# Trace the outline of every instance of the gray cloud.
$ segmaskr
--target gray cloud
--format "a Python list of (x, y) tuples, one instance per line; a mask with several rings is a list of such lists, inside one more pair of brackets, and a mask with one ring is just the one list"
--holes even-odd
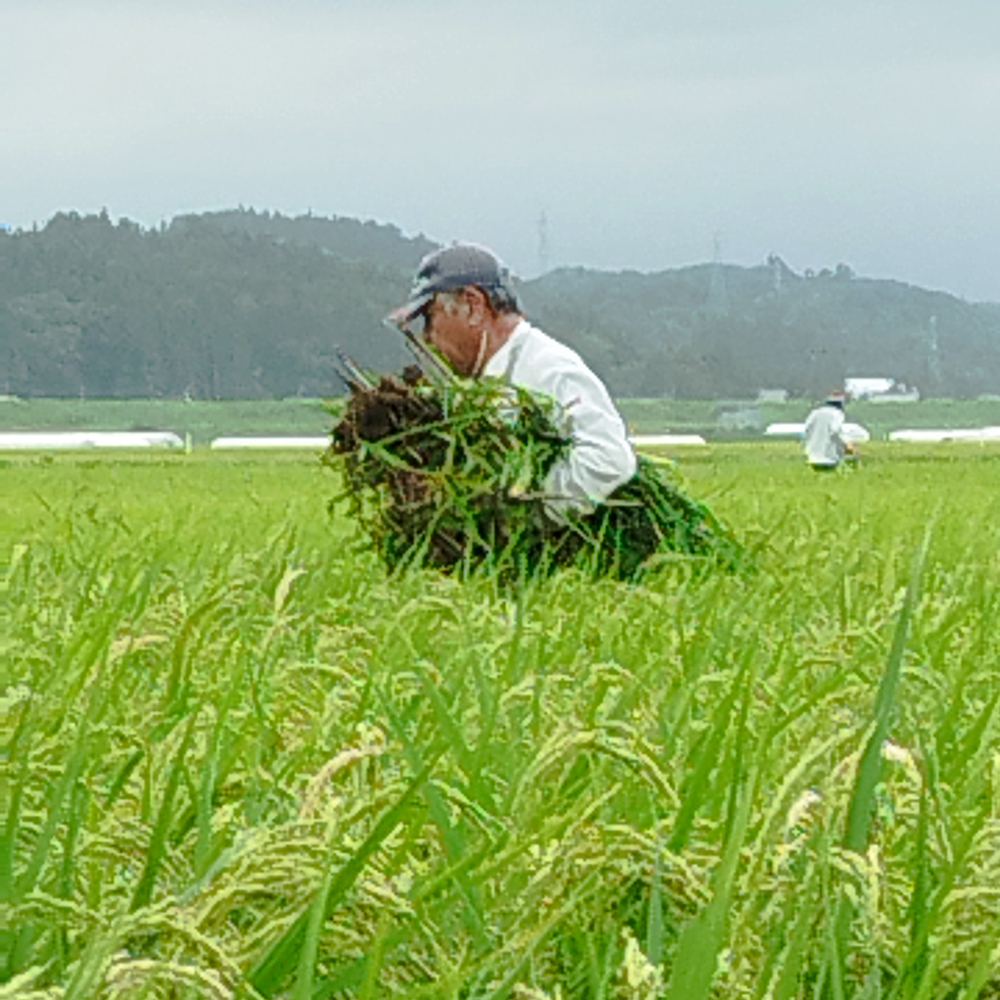
[(536, 265), (538, 213), (551, 217), (552, 262), (658, 268), (705, 260), (719, 231), (725, 257), (749, 264), (776, 250), (800, 268), (848, 260), (859, 270), (1000, 301), (1000, 272), (995, 267), (1000, 217), (995, 179), (1000, 173), (1000, 6), (960, 2), (708, 3), (596, 2), (484, 5), (457, 2), (313, 2), (28, 3), (8, 0), (0, 92), (5, 131), (0, 219), (24, 226), (64, 208), (109, 210), (148, 223), (185, 210), (236, 205), (374, 217), (441, 238), (468, 236), (492, 243), (525, 273)]

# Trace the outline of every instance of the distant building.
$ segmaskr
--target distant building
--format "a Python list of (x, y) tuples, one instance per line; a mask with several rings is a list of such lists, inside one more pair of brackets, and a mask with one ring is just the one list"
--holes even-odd
[(856, 378), (846, 378), (844, 388), (853, 400), (862, 400), (867, 399), (874, 395), (888, 392), (895, 384), (895, 379), (886, 377), (854, 377)]
[(757, 399), (757, 403), (783, 403), (787, 402), (789, 395), (789, 391), (785, 389), (759, 389)]
[(0, 222), (0, 231), (7, 232), (12, 231), (12, 226), (9, 224), (4, 222)]
[(852, 399), (880, 403), (906, 403), (919, 401), (920, 394), (916, 387), (909, 387), (904, 383), (898, 382), (892, 378), (847, 378), (845, 382), (845, 389)]

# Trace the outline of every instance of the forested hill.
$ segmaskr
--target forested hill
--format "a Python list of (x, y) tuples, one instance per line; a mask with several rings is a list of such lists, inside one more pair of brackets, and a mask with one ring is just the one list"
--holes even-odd
[(523, 287), (524, 296), (540, 324), (567, 337), (572, 330), (574, 345), (633, 396), (663, 395), (696, 398), (754, 396), (761, 387), (786, 388), (792, 393), (813, 396), (839, 384), (848, 376), (887, 376), (920, 389), (925, 396), (964, 397), (1000, 392), (1000, 305), (971, 304), (953, 296), (894, 281), (863, 279), (842, 264), (831, 270), (797, 274), (773, 256), (758, 267), (706, 264), (650, 274), (632, 272), (604, 273), (579, 269), (557, 271)]
[(289, 217), (278, 213), (262, 212), (241, 208), (234, 210), (176, 217), (169, 228), (175, 232), (208, 227), (225, 232), (243, 232), (255, 237), (262, 237), (307, 246), (318, 246), (348, 259), (367, 260), (414, 269), (424, 255), (439, 246), (422, 235), (412, 238), (404, 236), (396, 226), (341, 217), (329, 218), (311, 215)]
[[(154, 231), (101, 216), (58, 215), (38, 232), (0, 233), (0, 392), (35, 395), (244, 397), (333, 394), (341, 390), (332, 369), (336, 344), (372, 369), (398, 368), (408, 358), (399, 337), (379, 324), (382, 317), (405, 297), (414, 265), (434, 244), (422, 237), (409, 239), (392, 226), (310, 216), (294, 217), (240, 210), (179, 218)], [(580, 350), (617, 396), (734, 397), (772, 386), (814, 396), (850, 375), (888, 375), (919, 387), (925, 395), (962, 397), (1000, 391), (1000, 308), (898, 283), (859, 278), (844, 266), (815, 274), (796, 274), (775, 257), (758, 267), (702, 265), (650, 274), (560, 270), (521, 286), (529, 316), (551, 333)]]
[(159, 230), (144, 230), (127, 220), (113, 225), (106, 216), (58, 215), (39, 232), (0, 235), (0, 341), (6, 346), (0, 358), (0, 390), (23, 395), (182, 396), (209, 398), (334, 394), (343, 391), (332, 369), (336, 344), (373, 367), (396, 368), (408, 357), (398, 337), (380, 325), (380, 319), (406, 296), (417, 248), (383, 230), (368, 245), (382, 243), (408, 263), (382, 262), (360, 253), (352, 259), (307, 238), (316, 231), (328, 239), (336, 229), (306, 218), (301, 243), (288, 237), (297, 227), (278, 224), (284, 235), (252, 234), (233, 220), (254, 224), (252, 216), (229, 216), (184, 217)]

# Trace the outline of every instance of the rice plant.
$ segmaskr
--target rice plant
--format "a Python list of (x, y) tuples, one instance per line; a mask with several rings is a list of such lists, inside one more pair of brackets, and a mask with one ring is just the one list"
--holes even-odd
[[(986, 998), (1000, 995), (1000, 565), (992, 465), (963, 465), (925, 487), (918, 468), (896, 481), (896, 464), (818, 484), (796, 464), (737, 459), (691, 472), (720, 507), (763, 537), (756, 574), (703, 574), (690, 561), (663, 562), (635, 586), (569, 567), (508, 591), (495, 576), (412, 570), (386, 578), (377, 554), (311, 532), (329, 473), (300, 480), (315, 504), (290, 518), (280, 495), (299, 465), (272, 477), (271, 459), (212, 468), (115, 464), (116, 491), (62, 507), (51, 491), (39, 533), (6, 553), (4, 649), (5, 819), (1, 996), (25, 998), (188, 997), (849, 998)], [(255, 491), (274, 519), (268, 532), (202, 519), (205, 481), (215, 475), (224, 496)], [(122, 514), (122, 497), (159, 496), (167, 472), (178, 509)], [(25, 465), (12, 492), (37, 490), (53, 470)], [(65, 460), (54, 479), (81, 484), (100, 471)], [(864, 486), (870, 503), (862, 520), (851, 499)]]

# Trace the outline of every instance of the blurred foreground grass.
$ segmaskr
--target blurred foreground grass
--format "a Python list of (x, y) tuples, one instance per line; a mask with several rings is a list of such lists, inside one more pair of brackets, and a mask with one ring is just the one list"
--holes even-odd
[(669, 997), (1000, 997), (1000, 451), (869, 448), (862, 468), (827, 477), (811, 474), (792, 445), (742, 446), (686, 451), (682, 466), (692, 491), (762, 550), (752, 576), (702, 575), (675, 561), (634, 587), (561, 573), (510, 598), (487, 577), (465, 584), (427, 572), (388, 581), (374, 556), (352, 545), (349, 525), (324, 513), (337, 482), (312, 456), (14, 457), (0, 469), (10, 515), (4, 524), (6, 821), (4, 997), (192, 996)]

